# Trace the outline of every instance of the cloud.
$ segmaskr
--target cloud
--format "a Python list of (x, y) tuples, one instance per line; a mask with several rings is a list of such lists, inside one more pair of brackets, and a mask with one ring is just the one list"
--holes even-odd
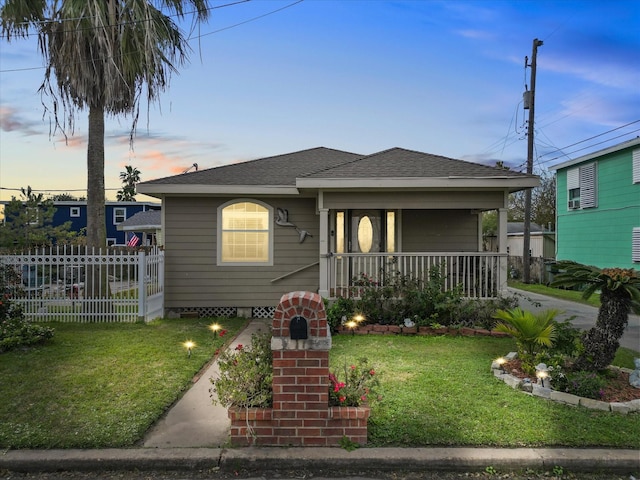
[(186, 137), (158, 134), (139, 135), (134, 141), (133, 150), (129, 149), (129, 139), (127, 135), (109, 135), (110, 142), (121, 150), (125, 149), (118, 164), (122, 168), (128, 165), (133, 165), (140, 170), (144, 180), (179, 174), (188, 170), (193, 171), (193, 165), (198, 163), (199, 169), (208, 168), (229, 163), (228, 159), (221, 159), (211, 158), (224, 147), (220, 144), (188, 141)]
[(633, 67), (631, 63), (619, 63), (614, 57), (597, 59), (598, 58), (576, 58), (573, 56), (561, 57), (563, 56), (552, 55), (539, 62), (539, 67), (544, 70), (549, 70), (558, 73), (574, 76), (586, 81), (600, 85), (622, 89), (630, 91), (637, 91), (638, 85), (640, 85), (640, 70)]
[(570, 98), (560, 101), (563, 108), (561, 115), (565, 117), (572, 117), (579, 120), (607, 126), (616, 127), (628, 123), (629, 119), (637, 119), (637, 112), (640, 111), (640, 96), (621, 93), (609, 92), (605, 93), (598, 90), (595, 92), (588, 90), (578, 92)]
[(62, 135), (56, 138), (55, 142), (58, 143), (64, 144), (65, 147), (76, 149), (86, 149), (87, 145), (87, 135), (79, 135), (67, 136), (66, 138)]
[(490, 31), (486, 31), (475, 29), (465, 29), (454, 31), (454, 33), (463, 37), (475, 40), (492, 40), (496, 39), (496, 35)]
[(14, 132), (21, 133), (24, 135), (34, 135), (41, 133), (34, 127), (36, 123), (25, 119), (19, 114), (17, 109), (7, 105), (0, 105), (0, 130), (8, 132)]

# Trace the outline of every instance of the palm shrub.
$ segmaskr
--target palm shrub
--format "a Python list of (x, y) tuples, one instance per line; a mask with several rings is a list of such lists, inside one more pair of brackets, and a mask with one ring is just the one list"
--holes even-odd
[(596, 325), (584, 334), (582, 340), (584, 348), (576, 360), (574, 370), (598, 371), (607, 368), (611, 363), (619, 346), (619, 341), (623, 334), (628, 321), (628, 315), (632, 311), (640, 314), (640, 278), (634, 269), (607, 268), (601, 269), (594, 266), (588, 266), (570, 261), (561, 261), (556, 264), (559, 271), (551, 285), (584, 288), (582, 297), (587, 300), (595, 291), (600, 291), (600, 297), (601, 305), (599, 309)]
[(531, 363), (538, 352), (541, 348), (548, 348), (553, 345), (556, 337), (556, 324), (554, 319), (558, 312), (557, 310), (548, 310), (535, 314), (529, 311), (517, 307), (510, 310), (498, 310), (494, 315), (498, 322), (494, 330), (507, 333), (515, 339), (518, 347), (518, 353), (524, 363)]

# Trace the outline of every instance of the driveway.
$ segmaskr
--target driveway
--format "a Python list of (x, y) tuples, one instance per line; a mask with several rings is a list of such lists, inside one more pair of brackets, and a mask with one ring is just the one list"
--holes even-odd
[[(551, 309), (555, 309), (561, 312), (555, 319), (561, 321), (571, 318), (571, 323), (578, 328), (582, 330), (587, 330), (595, 325), (597, 319), (598, 309), (591, 306), (538, 294), (516, 289), (509, 287), (507, 291), (519, 297), (519, 304), (522, 309), (534, 311), (539, 311)], [(630, 315), (628, 324), (624, 334), (620, 342), (621, 346), (640, 352), (640, 316), (636, 315)]]

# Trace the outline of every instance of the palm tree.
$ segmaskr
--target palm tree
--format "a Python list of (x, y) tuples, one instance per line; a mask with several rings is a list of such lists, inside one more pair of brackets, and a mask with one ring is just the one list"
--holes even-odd
[(8, 41), (29, 36), (33, 32), (37, 33), (39, 49), (46, 63), (44, 79), (39, 91), (52, 99), (52, 112), (56, 126), (64, 132), (73, 132), (76, 113), (88, 109), (87, 186), (87, 247), (106, 247), (104, 160), (104, 115), (131, 115), (132, 123), (130, 141), (133, 141), (141, 100), (145, 97), (150, 102), (155, 101), (168, 85), (170, 74), (187, 60), (188, 45), (180, 30), (169, 15), (165, 14), (162, 9), (181, 20), (186, 16), (185, 4), (194, 9), (196, 23), (205, 20), (209, 14), (207, 0), (29, 0), (6, 0), (0, 10), (2, 34)]
[(599, 289), (601, 305), (599, 309), (596, 325), (583, 335), (584, 352), (577, 358), (574, 368), (578, 370), (598, 371), (608, 367), (614, 358), (619, 346), (619, 341), (623, 334), (628, 321), (628, 315), (632, 311), (640, 314), (640, 278), (634, 269), (607, 268), (601, 269), (594, 266), (588, 266), (570, 261), (561, 261), (556, 264), (559, 271), (551, 285), (555, 286), (584, 287), (582, 298), (587, 299)]
[(120, 173), (119, 177), (123, 184), (123, 188), (117, 192), (117, 201), (135, 201), (136, 189), (136, 185), (140, 180), (140, 171), (136, 168), (129, 165), (125, 167), (125, 171)]
[(495, 328), (496, 331), (508, 333), (516, 340), (521, 354), (526, 360), (532, 361), (539, 347), (551, 347), (556, 337), (556, 332), (554, 319), (558, 312), (557, 310), (547, 310), (537, 314), (519, 308), (515, 308), (510, 310), (498, 310), (493, 317), (499, 320)]

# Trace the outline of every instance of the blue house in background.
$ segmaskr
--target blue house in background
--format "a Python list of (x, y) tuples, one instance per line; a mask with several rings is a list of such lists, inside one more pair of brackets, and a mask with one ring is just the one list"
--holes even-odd
[[(149, 202), (105, 202), (106, 229), (107, 245), (126, 245), (130, 237), (134, 235), (134, 232), (121, 231), (116, 227), (120, 224), (137, 213), (152, 210), (161, 210), (161, 204)], [(53, 219), (53, 225), (61, 225), (68, 221), (72, 222), (71, 230), (79, 232), (86, 228), (87, 224), (87, 206), (86, 201), (55, 201), (54, 205), (56, 209)]]

